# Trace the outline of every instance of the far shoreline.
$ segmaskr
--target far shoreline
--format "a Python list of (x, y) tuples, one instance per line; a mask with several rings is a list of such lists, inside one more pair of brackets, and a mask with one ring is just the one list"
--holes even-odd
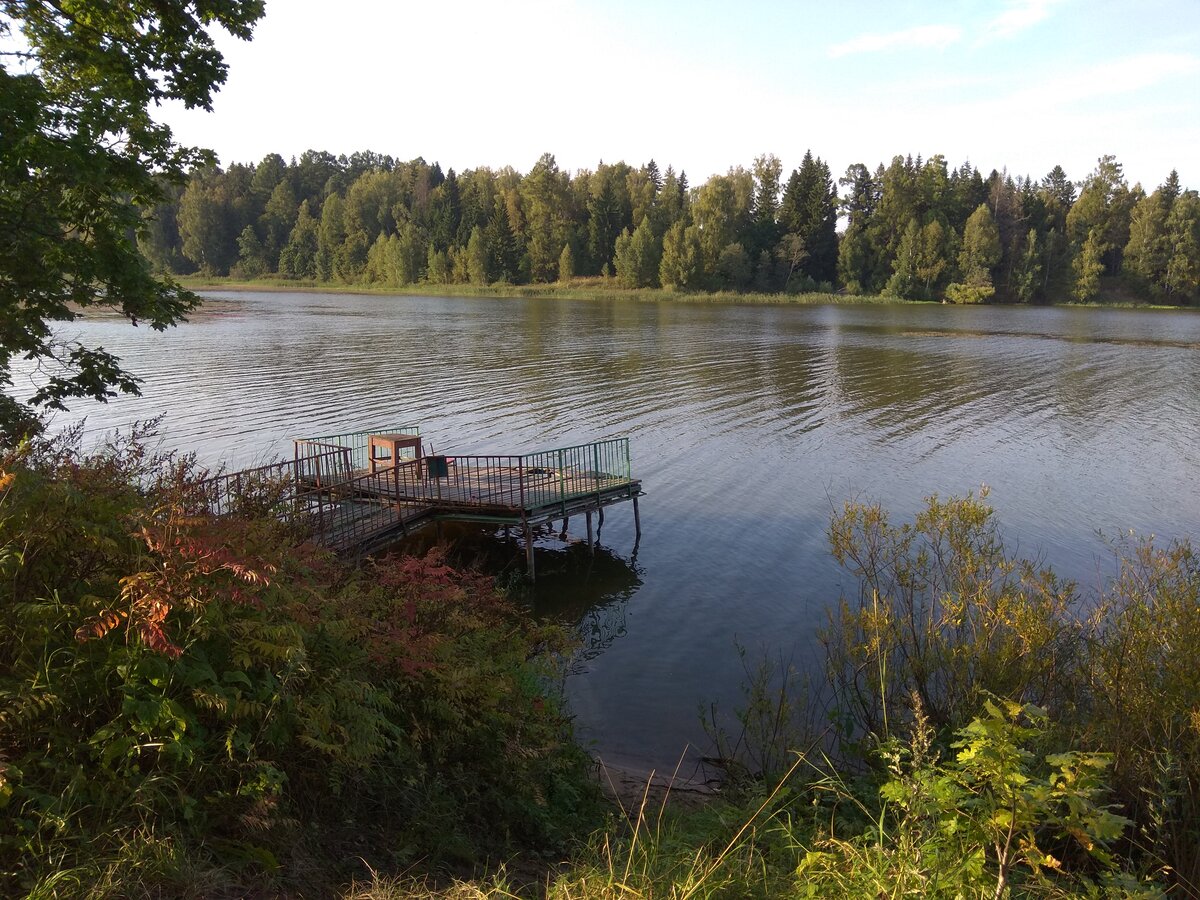
[[(939, 301), (910, 300), (882, 295), (826, 293), (688, 292), (649, 288), (625, 288), (605, 283), (599, 278), (577, 279), (568, 284), (553, 283), (518, 285), (499, 283), (489, 285), (421, 283), (399, 287), (276, 279), (248, 280), (217, 277), (173, 276), (180, 285), (193, 292), (207, 291), (333, 294), (372, 296), (427, 296), (487, 299), (524, 298), (568, 300), (625, 300), (690, 304), (765, 306), (870, 305), (878, 306), (949, 305)], [(987, 306), (1076, 308), (1080, 309), (1195, 310), (1192, 306), (1148, 303), (1116, 299), (1108, 302), (1028, 304), (1024, 303), (978, 304)]]

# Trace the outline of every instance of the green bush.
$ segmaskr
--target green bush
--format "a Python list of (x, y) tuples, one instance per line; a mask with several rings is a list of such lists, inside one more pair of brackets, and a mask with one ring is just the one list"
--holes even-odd
[(1139, 842), (1170, 867), (1174, 878), (1191, 893), (1200, 897), (1200, 668), (1197, 664), (1197, 650), (1200, 646), (1200, 561), (1188, 542), (1159, 547), (1151, 540), (1127, 540), (1116, 544), (1117, 570), (1090, 619), (1085, 683), (1080, 691), (1087, 704), (1077, 724), (1085, 743), (1114, 753), (1114, 782), (1139, 827)]
[[(172, 894), (204, 868), (330, 884), (362, 871), (360, 859), (383, 871), (421, 860), (425, 866), (469, 865), (525, 847), (559, 848), (598, 821), (587, 756), (575, 746), (549, 686), (549, 657), (567, 639), (559, 629), (531, 625), (479, 576), (453, 571), (437, 558), (380, 560), (364, 568), (350, 569), (313, 547), (298, 546), (280, 524), (263, 518), (196, 516), (198, 474), (190, 461), (151, 456), (137, 437), (89, 455), (69, 443), (27, 447), (0, 463), (0, 825), (0, 893), (87, 893), (93, 883), (123, 894), (120, 879), (158, 871), (159, 889)], [(157, 860), (137, 873), (115, 864), (130, 857)]]
[(913, 697), (937, 729), (959, 729), (971, 719), (987, 694), (1012, 698), (1062, 712), (1071, 705), (1080, 645), (1079, 600), (1074, 584), (1060, 581), (1049, 568), (1007, 555), (990, 508), (978, 497), (942, 499), (933, 496), (911, 524), (893, 525), (881, 506), (850, 502), (831, 524), (830, 541), (834, 558), (860, 580), (859, 597), (840, 602), (823, 637), (828, 659), (828, 674), (846, 738), (853, 741), (868, 735), (886, 736), (911, 722)]
[(835, 719), (848, 760), (866, 762), (877, 740), (909, 733), (919, 708), (942, 739), (964, 727), (985, 697), (1002, 697), (1047, 709), (1056, 724), (1058, 745), (1112, 756), (1111, 784), (1123, 814), (1135, 824), (1120, 852), (1144, 871), (1165, 874), (1180, 892), (1200, 897), (1200, 669), (1195, 664), (1195, 648), (1200, 645), (1200, 562), (1187, 542), (1160, 547), (1151, 540), (1127, 540), (1114, 545), (1114, 574), (1097, 597), (1080, 598), (1073, 584), (1059, 580), (1048, 567), (1007, 554), (989, 506), (971, 495), (942, 501), (933, 496), (911, 524), (893, 525), (879, 505), (849, 504), (830, 526), (833, 556), (861, 580), (859, 597), (841, 602), (824, 634)]
[(1075, 752), (1037, 753), (1052, 737), (1046, 713), (1031, 705), (987, 700), (982, 714), (958, 731), (947, 758), (939, 754), (933, 733), (917, 706), (910, 739), (888, 741), (879, 753), (887, 769), (877, 799), (853, 792), (839, 776), (830, 775), (819, 785), (836, 803), (853, 805), (869, 824), (857, 833), (833, 825), (819, 825), (811, 838), (791, 838), (801, 858), (796, 870), (797, 895), (812, 897), (919, 896), (933, 898), (992, 897), (1161, 896), (1158, 888), (1125, 874), (1110, 849), (1128, 824), (1106, 801), (1108, 756)]

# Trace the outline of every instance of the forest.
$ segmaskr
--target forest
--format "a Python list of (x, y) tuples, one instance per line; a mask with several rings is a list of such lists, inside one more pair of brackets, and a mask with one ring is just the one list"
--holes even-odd
[(1200, 298), (1200, 197), (1172, 172), (1153, 191), (1129, 184), (1118, 160), (1107, 155), (1078, 183), (1058, 165), (1040, 180), (993, 170), (987, 176), (968, 162), (952, 169), (943, 156), (896, 156), (886, 165), (852, 164), (836, 182), (827, 163), (809, 152), (784, 181), (781, 159), (769, 153), (693, 188), (684, 172), (655, 164), (600, 163), (594, 170), (563, 171), (548, 152), (525, 175), (510, 167), (445, 171), (421, 158), (406, 162), (369, 151), (340, 156), (310, 150), (290, 162), (273, 153), (258, 163), (196, 169), (153, 210), (139, 242), (143, 253), (160, 273), (398, 287), (414, 284), (550, 283), (586, 276), (610, 277), (621, 287), (678, 290), (881, 294), (901, 299), (957, 302), (1089, 302), (1108, 299), (1185, 305)]

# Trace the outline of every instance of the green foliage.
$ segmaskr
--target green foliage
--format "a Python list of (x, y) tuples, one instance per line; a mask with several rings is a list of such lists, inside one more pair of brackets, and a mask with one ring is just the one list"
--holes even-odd
[(841, 602), (824, 637), (829, 659), (829, 673), (850, 738), (871, 734), (886, 735), (912, 717), (914, 697), (937, 728), (961, 728), (987, 695), (1011, 697), (1058, 709), (1068, 704), (1078, 629), (1072, 615), (1078, 604), (1076, 589), (1033, 561), (1007, 557), (990, 508), (972, 495), (943, 501), (933, 495), (912, 523), (894, 526), (879, 505), (848, 503), (829, 529), (833, 556), (861, 582), (858, 600)]
[(719, 253), (713, 273), (716, 282), (721, 288), (738, 291), (746, 289), (750, 285), (752, 276), (752, 268), (750, 259), (746, 251), (740, 243), (732, 243), (723, 247)]
[(967, 220), (958, 259), (959, 270), (968, 281), (974, 279), (991, 281), (991, 270), (1001, 260), (1001, 245), (999, 231), (990, 210), (986, 204), (981, 204)]
[[(1200, 291), (1200, 221), (1194, 192), (1181, 190), (1177, 176), (1160, 190), (1171, 197), (1170, 211), (1142, 203), (1141, 189), (1125, 186), (1119, 163), (1107, 157), (1084, 184), (1080, 198), (1059, 166), (1039, 182), (994, 171), (985, 178), (969, 162), (951, 170), (943, 157), (896, 157), (873, 172), (861, 163), (847, 168), (840, 200), (827, 164), (808, 151), (781, 191), (782, 162), (772, 154), (760, 155), (749, 170), (738, 165), (689, 191), (686, 176), (652, 163), (636, 168), (622, 162), (568, 174), (546, 152), (524, 176), (510, 167), (447, 173), (419, 158), (404, 163), (369, 152), (340, 158), (310, 150), (292, 165), (272, 153), (258, 166), (197, 170), (181, 203), (164, 204), (143, 246), (157, 267), (178, 272), (194, 264), (210, 275), (228, 271), (238, 260), (238, 236), (253, 224), (268, 274), (333, 282), (399, 287), (414, 284), (562, 284), (563, 247), (572, 250), (571, 277), (615, 276), (623, 287), (770, 293), (821, 292), (877, 293), (900, 299), (1021, 302), (1097, 296), (1100, 277), (1118, 274), (1128, 254), (1131, 291), (1187, 303)], [(372, 263), (368, 252), (396, 235), (415, 253), (402, 278), (386, 274), (381, 255)], [(318, 248), (310, 250), (312, 225), (299, 211), (304, 204), (323, 224)], [(1143, 273), (1144, 248), (1151, 247), (1153, 278)], [(847, 218), (844, 234), (837, 234), (839, 212)]]
[(558, 268), (558, 282), (568, 284), (574, 278), (575, 270), (574, 254), (571, 248), (570, 244), (565, 244), (559, 257)]
[[(1110, 759), (1100, 754), (1048, 751), (1054, 728), (1039, 708), (1005, 701), (989, 701), (948, 745), (938, 746), (930, 729), (919, 721), (911, 739), (889, 741), (877, 754), (882, 765), (876, 778), (850, 781), (823, 762), (799, 753), (789, 769), (767, 785), (752, 786), (736, 800), (714, 798), (698, 809), (680, 809), (670, 791), (665, 799), (650, 785), (623, 807), (624, 820), (593, 837), (577, 857), (537, 887), (537, 895), (564, 900), (587, 898), (672, 897), (677, 898), (876, 897), (984, 898), (1163, 897), (1161, 887), (1121, 869), (1112, 851), (1130, 824), (1110, 807), (1106, 780)], [(376, 879), (371, 887), (351, 895), (356, 898), (423, 897), (472, 898), (517, 896), (503, 873), (490, 880), (458, 883), (443, 892), (415, 882)]]
[(976, 304), (985, 303), (995, 295), (995, 288), (989, 283), (985, 284), (979, 283), (956, 283), (947, 284), (945, 295), (945, 299), (955, 304)]
[(489, 283), (488, 272), (488, 254), (482, 231), (477, 225), (471, 233), (466, 252), (468, 275), (471, 284), (482, 285)]
[(844, 825), (821, 826), (808, 844), (792, 839), (804, 855), (796, 869), (798, 895), (813, 897), (856, 896), (989, 897), (1162, 896), (1157, 886), (1138, 882), (1118, 868), (1110, 849), (1129, 823), (1106, 805), (1108, 757), (1074, 752), (1039, 755), (1036, 750), (1051, 734), (1046, 714), (1035, 706), (988, 700), (983, 713), (958, 730), (949, 759), (942, 759), (929, 726), (918, 716), (911, 741), (886, 743), (879, 755), (887, 764), (878, 804), (856, 792), (837, 776), (827, 777), (817, 785), (836, 800), (857, 809), (869, 823), (859, 834)]
[(1121, 253), (1128, 243), (1132, 210), (1141, 198), (1141, 187), (1131, 190), (1125, 180), (1121, 164), (1112, 155), (1100, 158), (1096, 168), (1084, 182), (1078, 200), (1071, 206), (1066, 218), (1067, 233), (1077, 251), (1081, 252), (1087, 242), (1091, 243), (1095, 252), (1095, 264), (1101, 265), (1103, 274), (1115, 274), (1120, 270), (1122, 259)]
[(1195, 664), (1194, 649), (1200, 639), (1200, 561), (1190, 545), (1178, 543), (1162, 548), (1147, 540), (1127, 540), (1117, 545), (1118, 570), (1090, 618), (1092, 637), (1087, 646), (1087, 712), (1081, 724), (1089, 744), (1110, 750), (1115, 756), (1114, 781), (1141, 829), (1145, 843), (1178, 874), (1183, 885), (1200, 886), (1200, 670)]
[(1171, 255), (1171, 241), (1168, 232), (1168, 220), (1176, 195), (1161, 188), (1150, 195), (1139, 200), (1132, 212), (1129, 237), (1124, 254), (1126, 269), (1146, 283), (1160, 290), (1164, 284)]
[(795, 263), (802, 264), (802, 273), (817, 281), (834, 281), (837, 275), (838, 254), (837, 219), (837, 193), (827, 164), (806, 150), (801, 166), (792, 172), (785, 189), (779, 211), (779, 223), (781, 231), (798, 239), (805, 250), (805, 255)]
[(317, 256), (319, 248), (319, 226), (317, 220), (310, 213), (307, 199), (301, 203), (293, 228), (280, 254), (279, 263), (279, 274), (285, 277), (299, 279), (315, 279), (317, 275)]
[(1039, 244), (1038, 234), (1035, 229), (1030, 229), (1023, 244), (1023, 251), (1017, 263), (1013, 276), (1012, 290), (1017, 300), (1024, 303), (1032, 303), (1042, 297), (1042, 273), (1044, 268), (1042, 249)]
[(162, 101), (180, 100), (185, 106), (207, 108), (227, 71), (207, 29), (218, 25), (245, 40), (263, 12), (262, 0), (214, 0), (198, 13), (190, 4), (141, 0), (115, 5), (84, 0), (68, 6), (7, 0), (0, 5), (0, 38), (19, 28), (28, 46), (15, 75), (8, 70), (8, 52), (0, 65), (0, 289), (0, 387), (11, 385), (10, 364), (16, 356), (55, 362), (54, 373), (31, 401), (59, 408), (70, 397), (108, 398), (116, 391), (137, 392), (137, 382), (109, 352), (54, 341), (51, 322), (75, 320), (79, 307), (112, 306), (128, 319), (161, 330), (181, 319), (197, 300), (172, 281), (154, 277), (136, 245), (136, 235), (146, 229), (142, 213), (168, 199), (165, 182), (182, 182), (186, 171), (208, 158), (201, 152), (176, 146), (169, 129), (153, 121), (150, 110)]
[(922, 259), (922, 238), (921, 229), (916, 219), (911, 219), (897, 248), (892, 274), (883, 290), (885, 294), (904, 299), (916, 299), (920, 288), (918, 271), (921, 267)]
[(1071, 295), (1080, 302), (1086, 302), (1094, 298), (1099, 292), (1100, 277), (1104, 271), (1103, 257), (1109, 247), (1097, 238), (1098, 232), (1091, 232), (1087, 237), (1072, 264), (1076, 279)]
[(660, 244), (655, 240), (648, 218), (643, 218), (642, 222), (632, 234), (626, 229), (619, 236), (615, 246), (614, 261), (617, 279), (627, 288), (657, 287), (661, 259)]
[(685, 225), (681, 220), (671, 226), (664, 237), (663, 252), (660, 264), (659, 277), (664, 288), (673, 289), (686, 289), (696, 287), (701, 275), (701, 252), (697, 228)]
[(939, 734), (964, 728), (973, 709), (990, 697), (1003, 696), (1048, 709), (1059, 726), (1060, 740), (1085, 752), (1110, 754), (1113, 797), (1136, 827), (1137, 843), (1124, 849), (1144, 871), (1167, 873), (1186, 893), (1200, 882), (1200, 680), (1191, 653), (1200, 637), (1200, 564), (1186, 542), (1160, 548), (1151, 541), (1124, 541), (1115, 546), (1115, 575), (1097, 597), (1081, 601), (1075, 589), (1035, 562), (1007, 555), (988, 506), (972, 496), (944, 501), (934, 497), (912, 523), (894, 527), (879, 506), (848, 503), (829, 531), (834, 557), (858, 578), (862, 587), (857, 601), (843, 600), (824, 636), (841, 751), (863, 764), (874, 739), (904, 733), (926, 715)]
[(1194, 191), (1187, 191), (1177, 198), (1173, 205), (1167, 224), (1170, 243), (1170, 254), (1163, 286), (1166, 294), (1193, 302), (1200, 296), (1200, 194)]
[(438, 249), (431, 243), (427, 250), (425, 269), (425, 277), (430, 284), (451, 284), (451, 266), (447, 252)]
[(238, 262), (235, 268), (238, 277), (253, 279), (267, 273), (270, 264), (266, 258), (266, 251), (253, 226), (248, 224), (238, 238), (238, 245), (239, 251)]
[(206, 845), (222, 859), (273, 877), (312, 853), (333, 882), (346, 876), (345, 864), (360, 857), (385, 870), (422, 858), (429, 864), (466, 863), (521, 847), (560, 847), (595, 820), (586, 757), (570, 740), (569, 725), (547, 687), (555, 675), (546, 652), (565, 648), (562, 632), (530, 624), (479, 576), (454, 572), (437, 558), (380, 560), (366, 569), (349, 570), (310, 547), (298, 546), (278, 523), (237, 516), (214, 520), (201, 514), (196, 472), (188, 461), (153, 457), (138, 438), (89, 456), (70, 444), (32, 445), (0, 466), (0, 800), (0, 892), (30, 891), (42, 880), (113, 878), (113, 862), (133, 847), (173, 842), (165, 864), (177, 873), (204, 864)]

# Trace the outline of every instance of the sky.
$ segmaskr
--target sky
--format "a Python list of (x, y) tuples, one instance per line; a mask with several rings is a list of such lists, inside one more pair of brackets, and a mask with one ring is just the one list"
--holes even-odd
[(250, 44), (219, 34), (230, 74), (210, 113), (170, 106), (159, 112), (182, 142), (215, 149), (223, 163), (254, 162), (275, 151), (289, 159), (311, 148), (341, 154), (364, 150), (440, 162), (443, 169), (511, 166), (526, 173), (545, 151), (569, 172), (619, 160), (685, 169), (692, 184), (774, 152), (789, 172), (808, 149), (828, 162), (836, 178), (852, 163), (878, 164), (898, 155), (943, 155), (953, 168), (968, 160), (987, 174), (994, 168), (1040, 179), (1057, 163), (1080, 182), (1106, 153), (1123, 163), (1127, 178), (1152, 190), (1175, 168), (1185, 186), (1200, 188), (1200, 0), (859, 0), (737, 0), (446, 0), (436, 3), (394, 0), (271, 0)]

